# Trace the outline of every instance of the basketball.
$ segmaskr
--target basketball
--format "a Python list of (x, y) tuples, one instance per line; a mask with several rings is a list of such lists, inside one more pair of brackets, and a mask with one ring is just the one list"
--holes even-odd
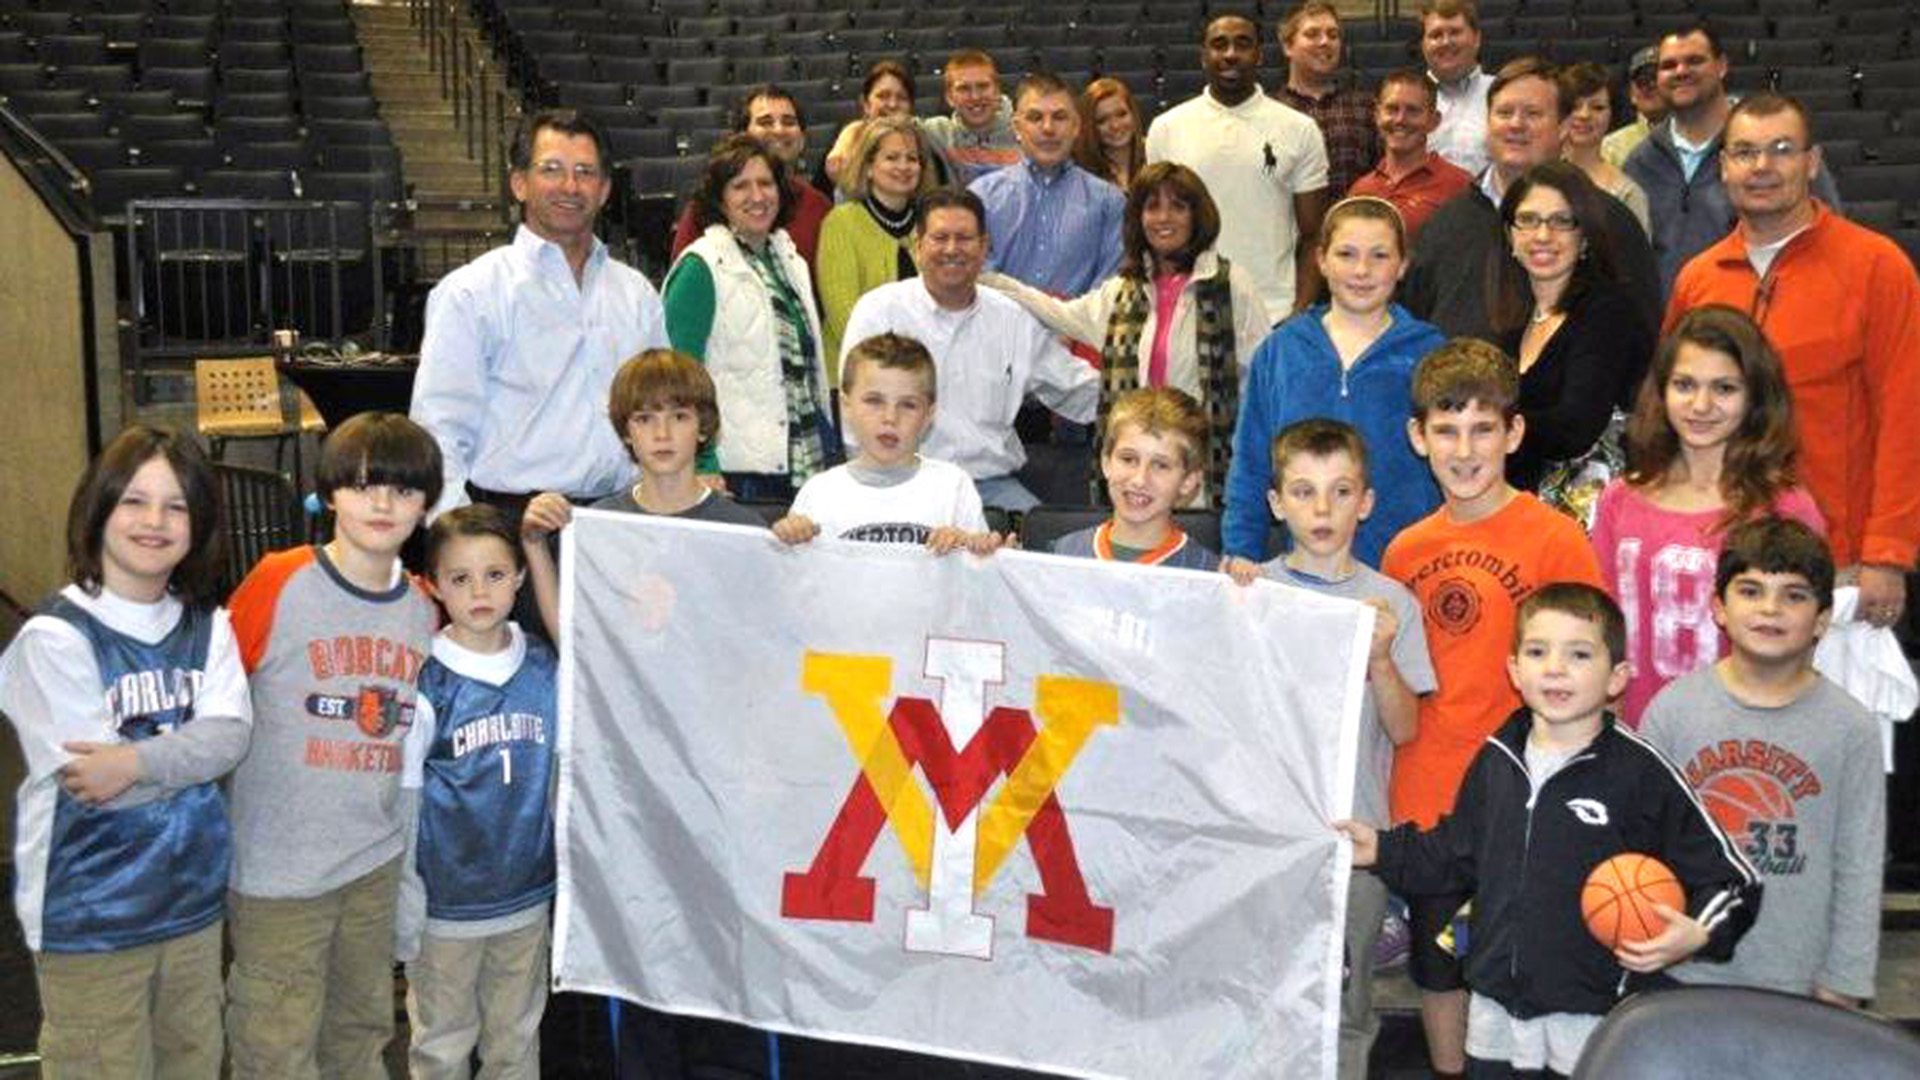
[(1671, 870), (1659, 860), (1640, 853), (1621, 853), (1596, 865), (1583, 886), (1581, 902), (1584, 921), (1594, 937), (1611, 951), (1623, 943), (1645, 941), (1663, 932), (1667, 924), (1653, 908), (1656, 903), (1685, 912), (1685, 891)]

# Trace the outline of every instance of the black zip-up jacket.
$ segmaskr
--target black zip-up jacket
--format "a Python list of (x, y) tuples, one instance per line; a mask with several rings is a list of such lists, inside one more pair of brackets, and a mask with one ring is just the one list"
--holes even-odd
[(1725, 961), (1757, 915), (1761, 891), (1758, 875), (1697, 799), (1679, 771), (1653, 748), (1607, 717), (1599, 735), (1549, 779), (1534, 802), (1524, 756), (1532, 719), (1523, 707), (1482, 746), (1464, 779), (1453, 812), (1427, 833), (1407, 824), (1380, 834), (1378, 873), (1391, 888), (1413, 894), (1474, 893), (1470, 949), (1464, 972), (1469, 987), (1522, 1019), (1549, 1013), (1605, 1014), (1624, 993), (1667, 980), (1631, 977), (1586, 929), (1580, 908), (1583, 883), (1594, 866), (1627, 851), (1652, 855), (1671, 868), (1686, 889), (1687, 913), (1707, 927), (1711, 938), (1694, 958)]

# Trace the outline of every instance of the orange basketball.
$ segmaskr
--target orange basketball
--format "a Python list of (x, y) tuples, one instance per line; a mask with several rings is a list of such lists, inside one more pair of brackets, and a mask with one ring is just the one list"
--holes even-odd
[(1594, 937), (1611, 951), (1623, 943), (1645, 941), (1663, 932), (1667, 924), (1652, 907), (1657, 903), (1685, 912), (1685, 891), (1671, 870), (1659, 860), (1640, 853), (1625, 853), (1611, 857), (1595, 866), (1583, 886), (1581, 901), (1584, 921)]

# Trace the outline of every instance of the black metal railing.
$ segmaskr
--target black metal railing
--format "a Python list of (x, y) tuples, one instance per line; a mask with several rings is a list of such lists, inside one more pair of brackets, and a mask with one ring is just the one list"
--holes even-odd
[(462, 136), (468, 157), (478, 161), (485, 175), (498, 178), (500, 206), (512, 205), (506, 179), (507, 148), (516, 101), (504, 70), (490, 50), (474, 45), (473, 25), (464, 5), (457, 0), (408, 0), (409, 19), (427, 56), (430, 71), (437, 74), (441, 95), (452, 104), (456, 128)]
[(384, 221), (393, 209), (382, 203), (188, 198), (130, 201), (122, 240), (133, 328), (129, 368), (137, 387), (149, 377), (185, 371), (196, 358), (252, 354), (270, 346), (275, 330), (295, 330), (302, 341), (340, 342), (356, 337), (376, 347), (385, 341), (385, 284), (374, 240), (376, 216)]

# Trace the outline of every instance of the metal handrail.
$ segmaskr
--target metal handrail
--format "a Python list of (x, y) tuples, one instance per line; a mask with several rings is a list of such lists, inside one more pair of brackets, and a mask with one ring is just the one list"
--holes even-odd
[(48, 139), (4, 104), (0, 105), (0, 145), (16, 162), (33, 164), (40, 167), (22, 169), (22, 173), (60, 219), (67, 230), (75, 235), (100, 231), (102, 224), (92, 203), (90, 180)]
[(504, 78), (487, 49), (477, 49), (464, 31), (467, 17), (459, 0), (408, 0), (409, 18), (428, 57), (429, 69), (438, 75), (442, 96), (452, 104), (455, 125), (464, 138), (467, 156), (478, 159), (484, 173), (500, 176), (501, 206), (510, 205), (505, 175), (508, 107)]

